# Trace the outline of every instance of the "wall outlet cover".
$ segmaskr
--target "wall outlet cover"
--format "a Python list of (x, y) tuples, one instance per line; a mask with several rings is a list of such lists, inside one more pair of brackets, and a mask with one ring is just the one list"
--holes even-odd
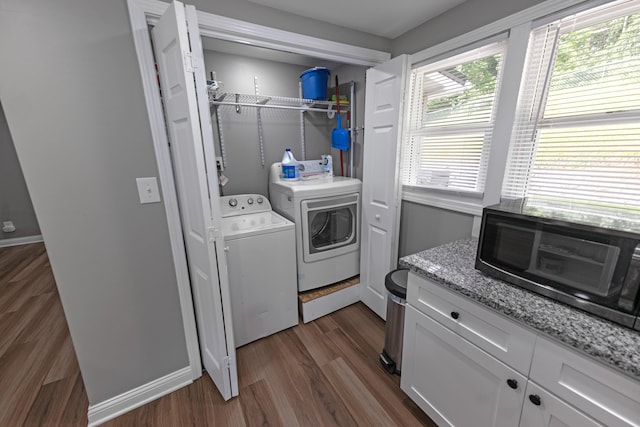
[(143, 178), (137, 178), (136, 180), (140, 201), (141, 204), (152, 203), (157, 203), (161, 201), (156, 177), (145, 177)]
[(6, 233), (16, 232), (15, 231), (16, 229), (12, 221), (3, 221), (2, 231)]

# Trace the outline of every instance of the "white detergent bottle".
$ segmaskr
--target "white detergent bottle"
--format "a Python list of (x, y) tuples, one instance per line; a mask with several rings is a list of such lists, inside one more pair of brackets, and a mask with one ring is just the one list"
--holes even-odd
[(283, 157), (281, 165), (282, 167), (282, 175), (283, 179), (298, 179), (298, 165), (297, 161), (293, 155), (290, 148), (286, 148)]

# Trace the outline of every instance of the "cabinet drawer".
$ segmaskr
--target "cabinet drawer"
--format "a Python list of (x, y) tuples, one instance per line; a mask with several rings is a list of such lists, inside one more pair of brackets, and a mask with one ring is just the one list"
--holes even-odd
[(431, 317), (524, 375), (528, 375), (537, 334), (481, 306), (467, 298), (456, 294), (410, 271), (408, 280), (407, 299), (408, 304)]
[(488, 427), (497, 426), (512, 427), (518, 424), (527, 381), (525, 377), (459, 336), (449, 329), (408, 305), (406, 310), (401, 387), (439, 426), (474, 427)]
[(640, 427), (640, 383), (560, 345), (545, 338), (538, 338), (535, 353), (532, 364), (530, 379), (604, 425), (612, 427)]

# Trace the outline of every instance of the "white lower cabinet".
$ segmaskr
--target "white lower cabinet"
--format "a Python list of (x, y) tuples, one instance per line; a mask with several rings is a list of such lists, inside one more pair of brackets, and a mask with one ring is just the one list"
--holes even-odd
[(486, 427), (497, 426), (512, 427), (518, 425), (523, 401), (526, 378), (447, 328), (410, 306), (406, 306), (405, 323), (403, 369), (401, 380), (401, 388), (440, 426), (476, 427), (481, 426)]
[(486, 309), (469, 299), (465, 299), (451, 291), (436, 285), (414, 274), (410, 274), (408, 279), (407, 300), (414, 308), (430, 317), (468, 341), (509, 366), (522, 373), (528, 373), (533, 355), (533, 351), (536, 340), (536, 334), (530, 330)]
[(545, 338), (539, 338), (536, 344), (534, 356), (530, 374), (530, 380), (542, 386), (551, 393), (586, 414), (592, 417), (608, 427), (640, 427), (640, 382), (635, 381), (624, 375), (585, 357), (576, 352)]
[(402, 366), (401, 387), (439, 426), (474, 427), (504, 426), (509, 427), (640, 427), (640, 383), (576, 351), (529, 330), (522, 334), (522, 326), (504, 316), (500, 316), (468, 298), (463, 297), (411, 272), (408, 285)]
[(567, 426), (586, 427), (604, 427), (604, 425), (597, 422), (530, 381), (529, 380), (526, 390), (526, 396), (522, 412), (522, 416), (520, 422), (520, 427), (563, 427)]

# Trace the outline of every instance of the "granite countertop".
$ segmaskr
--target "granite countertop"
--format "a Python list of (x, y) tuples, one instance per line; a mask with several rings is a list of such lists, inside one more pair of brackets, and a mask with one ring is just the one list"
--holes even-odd
[(539, 295), (491, 277), (475, 269), (475, 259), (478, 239), (470, 238), (457, 241), (401, 258), (400, 265), (410, 269), (420, 275), (468, 297), (488, 307), (528, 326), (545, 335), (560, 341), (599, 361), (617, 369), (623, 373), (640, 381), (640, 333)]

